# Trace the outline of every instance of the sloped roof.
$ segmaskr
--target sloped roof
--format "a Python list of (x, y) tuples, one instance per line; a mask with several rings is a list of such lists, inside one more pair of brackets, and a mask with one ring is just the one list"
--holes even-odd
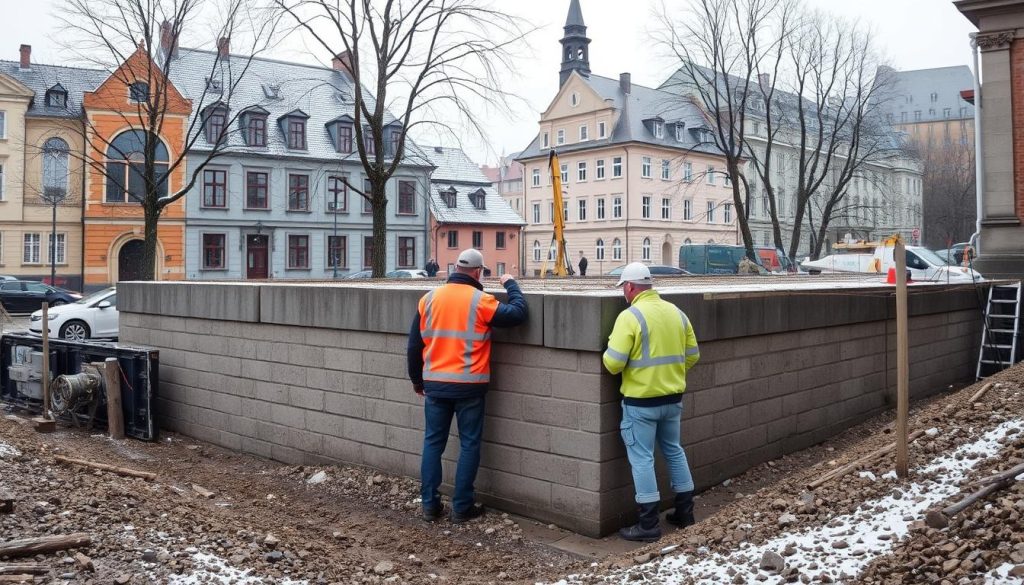
[[(267, 111), (270, 120), (276, 120), (297, 110), (309, 115), (307, 122), (307, 151), (288, 150), (285, 135), (276, 124), (268, 124), (267, 147), (247, 147), (240, 132), (232, 132), (226, 139), (231, 152), (304, 158), (359, 161), (358, 152), (343, 156), (336, 149), (325, 125), (343, 115), (354, 116), (354, 83), (347, 74), (330, 68), (286, 62), (265, 58), (231, 55), (218, 63), (216, 51), (181, 48), (171, 66), (171, 80), (183, 95), (194, 101), (193, 116), (220, 97), (207, 90), (207, 81), (216, 66), (224, 71), (224, 90), (231, 93), (223, 98), (230, 101), (232, 113), (257, 106)], [(406, 165), (429, 165), (428, 160), (411, 140), (406, 139)], [(194, 148), (202, 150), (213, 148), (202, 133), (197, 140)], [(374, 108), (373, 98), (365, 88), (363, 94), (369, 108)], [(265, 88), (277, 87), (277, 97), (268, 97)], [(395, 122), (394, 117), (387, 113), (387, 123)], [(233, 90), (227, 87), (230, 83), (236, 84)]]
[[(31, 103), (26, 115), (32, 117), (77, 118), (82, 117), (82, 97), (84, 92), (96, 90), (107, 78), (110, 72), (99, 69), (89, 69), (32, 63), (30, 70), (21, 70), (19, 62), (0, 60), (0, 72), (17, 80), (33, 91), (35, 95)], [(45, 97), (46, 91), (59, 83), (68, 92), (67, 108), (46, 106)]]
[[(894, 78), (891, 98), (888, 102), (887, 112), (893, 116), (892, 122), (897, 124), (902, 123), (902, 113), (906, 113), (906, 123), (943, 121), (949, 119), (956, 120), (974, 118), (974, 106), (962, 99), (960, 94), (962, 90), (969, 89), (973, 90), (974, 84), (973, 74), (967, 65), (940, 68), (906, 71), (899, 71), (892, 73)], [(948, 118), (943, 114), (946, 107), (951, 110)], [(921, 112), (921, 120), (915, 120), (915, 112)], [(936, 102), (931, 102), (932, 93), (936, 94)], [(965, 113), (961, 116), (960, 109), (965, 107)]]
[[(559, 153), (585, 150), (600, 146), (633, 142), (645, 143), (675, 149), (696, 151), (711, 154), (719, 154), (712, 145), (702, 144), (690, 130), (706, 126), (704, 118), (697, 106), (674, 93), (646, 87), (633, 83), (628, 94), (622, 91), (619, 80), (595, 75), (581, 78), (605, 100), (611, 100), (611, 106), (621, 113), (618, 120), (606, 139), (593, 139), (586, 142), (563, 145), (556, 148)], [(517, 158), (517, 160), (546, 156), (550, 149), (540, 149), (538, 136)], [(663, 138), (656, 138), (653, 132), (644, 122), (659, 117), (666, 122)], [(674, 127), (675, 123), (683, 123), (686, 129), (683, 133), (681, 141), (677, 141)]]
[[(521, 226), (526, 224), (523, 220), (499, 194), (480, 170), (460, 148), (428, 147), (425, 149), (436, 168), (431, 176), (430, 203), (431, 210), (437, 222), (447, 224), (499, 225)], [(485, 195), (485, 209), (477, 209), (470, 200), (470, 195), (482, 189)], [(450, 209), (440, 194), (454, 188), (456, 192), (456, 207)]]

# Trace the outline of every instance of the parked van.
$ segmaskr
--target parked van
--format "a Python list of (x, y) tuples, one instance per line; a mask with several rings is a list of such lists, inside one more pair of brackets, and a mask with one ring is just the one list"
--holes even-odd
[(745, 255), (745, 250), (743, 246), (717, 244), (687, 244), (680, 247), (679, 258), (679, 267), (693, 274), (737, 274), (740, 262)]
[(768, 270), (772, 272), (797, 272), (796, 266), (785, 254), (782, 250), (766, 246), (762, 246), (754, 248), (757, 254), (761, 264)]

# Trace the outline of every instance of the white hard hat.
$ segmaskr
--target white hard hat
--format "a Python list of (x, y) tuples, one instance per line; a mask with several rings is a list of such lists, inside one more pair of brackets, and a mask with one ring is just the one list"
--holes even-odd
[(628, 264), (622, 271), (620, 278), (616, 286), (622, 286), (625, 282), (629, 282), (637, 284), (653, 284), (651, 273), (648, 267), (642, 263), (638, 262)]
[(470, 268), (480, 268), (489, 269), (484, 263), (484, 258), (480, 251), (471, 248), (461, 252), (457, 260), (457, 265), (461, 267)]

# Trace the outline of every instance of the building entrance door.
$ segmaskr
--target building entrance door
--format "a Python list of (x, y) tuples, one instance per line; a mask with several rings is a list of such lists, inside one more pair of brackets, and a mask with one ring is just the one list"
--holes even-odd
[(267, 279), (269, 276), (268, 263), (269, 241), (269, 236), (265, 235), (253, 235), (251, 234), (246, 236), (247, 259), (246, 270), (246, 279)]
[(138, 280), (142, 277), (143, 267), (144, 245), (144, 241), (136, 238), (125, 243), (121, 248), (118, 255), (118, 281), (131, 281)]

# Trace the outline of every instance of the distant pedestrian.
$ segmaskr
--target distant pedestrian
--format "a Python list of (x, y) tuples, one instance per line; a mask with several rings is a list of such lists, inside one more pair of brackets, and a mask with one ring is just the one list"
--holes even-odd
[(579, 268), (579, 272), (581, 277), (586, 277), (586, 272), (588, 265), (588, 261), (585, 256), (583, 251), (580, 251), (580, 258), (578, 266)]
[(654, 464), (654, 449), (657, 442), (668, 464), (672, 488), (675, 493), (675, 510), (665, 518), (671, 523), (683, 528), (693, 524), (693, 481), (685, 454), (680, 444), (682, 394), (686, 388), (686, 373), (699, 359), (699, 349), (693, 329), (686, 315), (674, 305), (662, 299), (654, 289), (650, 269), (641, 263), (631, 263), (624, 268), (617, 286), (621, 286), (630, 307), (617, 316), (602, 362), (611, 374), (623, 374), (620, 391), (623, 396), (620, 431), (632, 470), (636, 501), (639, 507), (639, 523), (620, 530), (619, 535), (626, 540), (652, 542), (660, 538), (659, 513), (660, 497)]
[(407, 348), (408, 371), (415, 393), (424, 397), (425, 430), (421, 469), (422, 516), (426, 521), (436, 521), (443, 515), (443, 509), (438, 491), (442, 481), (442, 455), (445, 450), (453, 416), (457, 421), (460, 445), (450, 519), (457, 524), (484, 514), (483, 506), (475, 503), (474, 484), (480, 461), (480, 447), (484, 418), (484, 403), (489, 381), (492, 327), (511, 327), (524, 323), (528, 317), (528, 308), (520, 288), (511, 275), (503, 274), (500, 279), (508, 294), (508, 303), (501, 303), (492, 295), (484, 292), (479, 280), (485, 268), (482, 254), (473, 248), (459, 254), (454, 273), (450, 274), (446, 284), (428, 293), (420, 299), (416, 316), (411, 326)]
[(440, 267), (434, 258), (430, 258), (425, 266), (425, 270), (428, 276), (432, 278), (437, 276)]

